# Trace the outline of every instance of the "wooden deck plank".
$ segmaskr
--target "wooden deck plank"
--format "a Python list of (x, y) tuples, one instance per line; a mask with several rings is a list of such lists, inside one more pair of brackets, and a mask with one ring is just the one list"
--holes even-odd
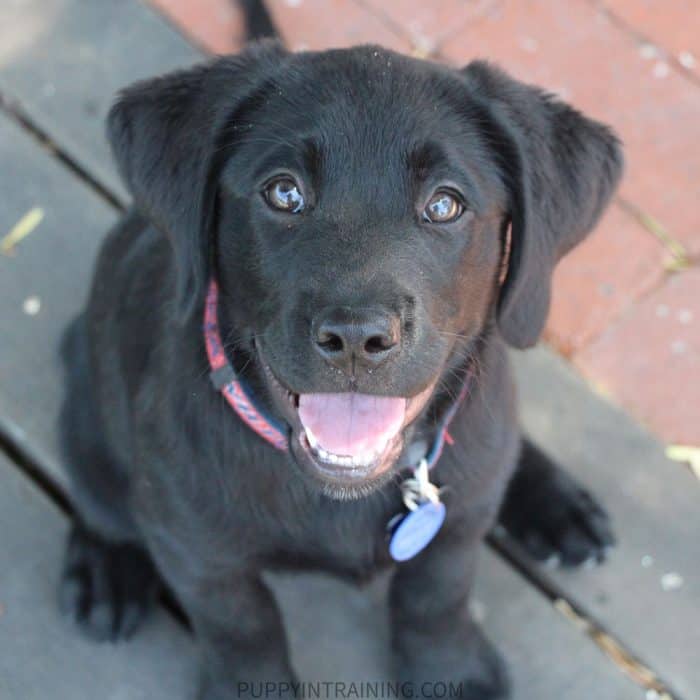
[(129, 644), (98, 644), (85, 640), (58, 612), (56, 591), (67, 527), (66, 519), (0, 454), (0, 620), (0, 698), (8, 700), (172, 700), (191, 697), (195, 678), (195, 654), (187, 634), (162, 611), (156, 613)]
[[(482, 618), (485, 631), (507, 659), (513, 683), (513, 700), (591, 700), (639, 700), (643, 692), (627, 679), (573, 626), (561, 617), (538, 593), (528, 586), (498, 558), (488, 550), (481, 555), (473, 602), (474, 611)], [(274, 590), (280, 601), (290, 635), (293, 661), (305, 680), (385, 680), (389, 678), (389, 634), (386, 601), (386, 577), (378, 580), (363, 591), (327, 577), (307, 575), (276, 575), (272, 581)]]
[[(55, 590), (68, 523), (4, 457), (0, 458), (0, 697), (27, 700), (92, 700), (99, 697), (108, 700), (188, 700), (192, 695), (196, 675), (194, 650), (187, 635), (160, 611), (129, 643), (100, 645), (82, 639), (74, 628), (58, 615)], [(561, 700), (588, 700), (592, 697), (603, 697), (607, 700), (635, 700), (640, 692), (628, 682), (539, 597), (491, 554), (484, 554), (476, 596), (479, 610), (485, 611), (485, 627), (510, 660), (516, 699)], [(386, 681), (391, 677), (383, 579), (365, 591), (329, 578), (315, 575), (271, 577), (288, 625), (294, 663), (302, 681)]]
[[(31, 210), (39, 208), (44, 216), (34, 230), (8, 254), (0, 254), (0, 412), (0, 428), (12, 435), (13, 440), (46, 468), (55, 480), (63, 480), (58, 457), (56, 423), (62, 392), (62, 378), (58, 355), (59, 342), (63, 330), (83, 305), (89, 287), (92, 265), (99, 245), (109, 227), (116, 219), (116, 213), (32, 140), (20, 127), (0, 115), (0, 150), (3, 162), (12, 166), (0, 169), (0, 237), (4, 236)], [(35, 314), (30, 313), (38, 301), (39, 307)]]
[(0, 5), (0, 91), (8, 97), (18, 100), (34, 122), (48, 133), (56, 143), (104, 185), (124, 199), (128, 198), (124, 187), (116, 174), (104, 136), (104, 119), (116, 92), (131, 82), (191, 64), (203, 55), (188, 43), (151, 8), (138, 0), (105, 1), (61, 0), (5, 0)]
[[(611, 512), (620, 542), (607, 563), (600, 568), (572, 573), (556, 572), (555, 581), (667, 679), (685, 699), (700, 698), (700, 666), (697, 662), (700, 645), (700, 483), (684, 466), (665, 460), (663, 446), (622, 412), (594, 394), (562, 360), (547, 350), (540, 349), (515, 357), (522, 398), (522, 413), (527, 430), (601, 497)], [(678, 590), (663, 590), (662, 577), (670, 572), (680, 574), (684, 582)]]

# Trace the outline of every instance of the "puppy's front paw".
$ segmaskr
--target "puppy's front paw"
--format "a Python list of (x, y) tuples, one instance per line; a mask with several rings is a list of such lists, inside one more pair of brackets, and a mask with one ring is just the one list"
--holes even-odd
[(473, 646), (468, 656), (468, 674), (466, 678), (459, 686), (458, 696), (463, 700), (507, 700), (510, 696), (510, 689), (511, 685), (505, 661), (497, 650), (478, 628), (474, 628)]
[(520, 543), (536, 560), (569, 567), (599, 563), (605, 560), (608, 550), (616, 543), (609, 516), (597, 499), (563, 470), (556, 468), (548, 478), (532, 483), (513, 484), (501, 511), (500, 523), (514, 539)]
[(510, 680), (505, 661), (478, 626), (470, 623), (467, 631), (454, 635), (446, 644), (439, 635), (430, 639), (417, 633), (406, 645), (404, 639), (399, 642), (398, 670), (403, 697), (423, 699), (434, 698), (447, 687), (452, 697), (458, 697), (462, 700), (507, 700), (510, 696)]
[(137, 546), (130, 544), (112, 544), (76, 525), (70, 534), (59, 594), (60, 607), (64, 614), (75, 621), (86, 635), (96, 641), (114, 641), (130, 638), (151, 609), (159, 583), (157, 574), (146, 552)]

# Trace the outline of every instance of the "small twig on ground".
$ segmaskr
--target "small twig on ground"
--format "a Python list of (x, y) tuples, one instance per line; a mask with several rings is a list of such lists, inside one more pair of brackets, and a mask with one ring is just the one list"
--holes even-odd
[(9, 255), (13, 252), (16, 245), (34, 231), (44, 218), (44, 211), (39, 207), (34, 207), (25, 214), (15, 225), (6, 236), (0, 240), (0, 251), (5, 255)]

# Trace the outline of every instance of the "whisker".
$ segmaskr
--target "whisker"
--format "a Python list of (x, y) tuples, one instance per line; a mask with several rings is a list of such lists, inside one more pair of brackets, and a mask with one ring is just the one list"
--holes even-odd
[(441, 335), (448, 337), (453, 337), (465, 340), (470, 340), (471, 337), (463, 334), (437, 329), (437, 332)]

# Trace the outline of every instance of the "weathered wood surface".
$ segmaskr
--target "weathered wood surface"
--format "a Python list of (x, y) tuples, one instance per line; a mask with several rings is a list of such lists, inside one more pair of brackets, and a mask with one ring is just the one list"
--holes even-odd
[[(20, 242), (10, 254), (0, 254), (0, 417), (0, 428), (47, 469), (54, 479), (62, 480), (57, 457), (56, 419), (62, 392), (62, 379), (58, 356), (58, 346), (63, 329), (82, 306), (87, 295), (92, 265), (98, 246), (108, 228), (116, 219), (116, 213), (44, 150), (31, 140), (21, 128), (0, 115), (0, 149), (3, 164), (10, 165), (0, 169), (0, 237), (5, 236), (31, 209), (40, 208), (44, 218), (29, 235)], [(27, 313), (38, 301), (39, 307), (35, 314)]]
[[(472, 604), (476, 617), (482, 618), (485, 631), (506, 657), (513, 682), (513, 700), (588, 700), (595, 698), (610, 700), (639, 700), (642, 691), (619, 673), (613, 665), (549, 604), (491, 552), (483, 551)], [(389, 671), (387, 610), (385, 602), (386, 578), (380, 579), (363, 591), (326, 577), (290, 575), (274, 579), (274, 589), (282, 604), (290, 633), (293, 659), (305, 679), (334, 680), (387, 680)]]
[[(589, 571), (558, 572), (552, 577), (568, 593), (669, 680), (686, 700), (700, 697), (700, 483), (687, 468), (665, 459), (663, 446), (626, 415), (592, 392), (559, 357), (541, 348), (514, 358), (522, 397), (522, 413), (526, 430), (602, 498), (612, 514), (619, 543), (604, 566)], [(683, 584), (676, 590), (664, 590), (674, 579), (667, 574), (680, 574)]]
[(57, 583), (61, 567), (64, 541), (68, 525), (64, 517), (0, 454), (0, 699), (9, 700), (173, 700), (192, 697), (195, 675), (195, 656), (193, 647), (185, 632), (164, 612), (158, 611), (129, 644), (96, 644), (83, 639), (72, 625), (59, 615), (57, 601)]
[(136, 0), (4, 0), (0, 4), (0, 90), (6, 97), (18, 100), (34, 122), (51, 135), (52, 139), (97, 179), (125, 200), (127, 194), (114, 169), (104, 137), (104, 119), (116, 92), (131, 82), (187, 65), (201, 58), (202, 54), (189, 44), (150, 7)]
[[(56, 589), (68, 522), (4, 457), (0, 456), (0, 697), (27, 700), (95, 700), (187, 700), (193, 696), (196, 679), (196, 654), (189, 636), (160, 609), (129, 643), (100, 645), (82, 639), (75, 628), (58, 615)], [(510, 660), (516, 699), (587, 700), (594, 696), (609, 700), (634, 700), (640, 692), (625, 680), (532, 590), (492, 555), (485, 554), (476, 595), (477, 607), (485, 617), (485, 627)], [(383, 580), (365, 592), (323, 576), (277, 576), (272, 581), (287, 621), (295, 666), (302, 681), (387, 681), (390, 671)]]

